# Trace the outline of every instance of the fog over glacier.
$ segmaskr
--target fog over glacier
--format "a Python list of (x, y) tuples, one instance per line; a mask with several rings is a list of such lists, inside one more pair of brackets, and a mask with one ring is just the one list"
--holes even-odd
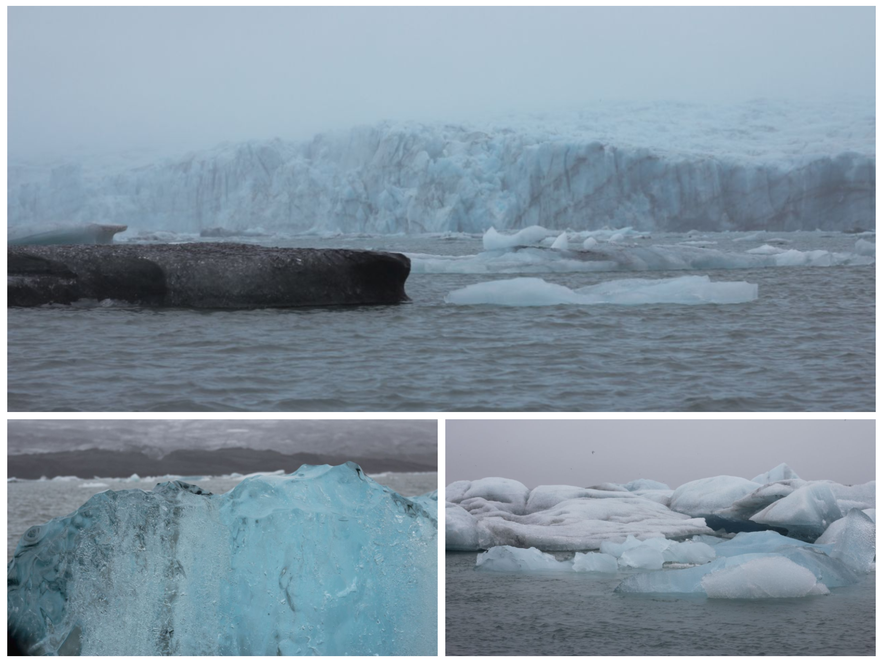
[(446, 428), (446, 481), (473, 480), (489, 476), (503, 476), (517, 480), (532, 488), (544, 484), (591, 485), (645, 478), (663, 482), (673, 487), (712, 475), (743, 476), (748, 479), (784, 461), (805, 479), (830, 479), (850, 486), (875, 479), (874, 421), (698, 421), (448, 421)]
[(874, 228), (875, 180), (874, 36), (873, 9), (780, 8), (354, 9), (275, 8), (269, 9), (13, 9), (9, 13), (9, 225), (73, 222), (125, 223), (134, 229), (194, 232), (213, 227), (289, 232), (393, 233), (474, 232), (532, 226), (580, 230), (632, 226), (645, 230), (845, 230)]

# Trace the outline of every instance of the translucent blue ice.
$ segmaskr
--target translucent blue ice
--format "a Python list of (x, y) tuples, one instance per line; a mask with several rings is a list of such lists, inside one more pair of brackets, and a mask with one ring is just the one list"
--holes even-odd
[(292, 475), (248, 478), (227, 494), (215, 496), (179, 481), (159, 484), (152, 492), (133, 490), (97, 494), (73, 514), (30, 529), (22, 539), (8, 568), (8, 625), (11, 633), (30, 653), (102, 655), (205, 655), (372, 654), (435, 655), (437, 651), (437, 495), (407, 499), (371, 480), (353, 463), (337, 466), (304, 466)]

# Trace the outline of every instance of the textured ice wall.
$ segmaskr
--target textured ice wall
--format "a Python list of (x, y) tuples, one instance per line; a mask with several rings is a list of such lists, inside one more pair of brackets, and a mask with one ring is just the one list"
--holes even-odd
[(248, 478), (229, 493), (215, 496), (181, 482), (163, 483), (150, 492), (135, 490), (99, 493), (73, 514), (30, 529), (23, 537), (8, 568), (8, 626), (31, 653), (105, 655), (437, 654), (437, 495), (407, 499), (369, 479), (354, 463), (338, 466), (304, 466), (292, 475)]
[(385, 123), (327, 135), (299, 144), (278, 140), (230, 145), (136, 167), (87, 160), (40, 167), (16, 161), (9, 163), (8, 216), (11, 225), (69, 222), (123, 223), (135, 228), (191, 232), (218, 226), (235, 229), (259, 227), (292, 232), (314, 230), (381, 233), (466, 231), (479, 233), (490, 227), (513, 229), (538, 224), (550, 228), (586, 229), (631, 226), (646, 230), (850, 229), (875, 227), (875, 106), (870, 101), (815, 105), (762, 101), (730, 106), (666, 103), (605, 104), (576, 113), (473, 124)]

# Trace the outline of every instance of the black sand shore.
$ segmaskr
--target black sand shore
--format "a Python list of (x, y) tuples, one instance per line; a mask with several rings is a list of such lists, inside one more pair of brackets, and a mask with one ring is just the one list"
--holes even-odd
[(432, 457), (413, 457), (409, 459), (349, 457), (308, 453), (283, 454), (270, 450), (257, 450), (245, 448), (232, 448), (208, 451), (187, 449), (170, 452), (158, 460), (139, 452), (125, 451), (121, 452), (96, 449), (56, 452), (9, 455), (7, 459), (7, 476), (25, 479), (51, 478), (56, 476), (101, 477), (126, 477), (135, 474), (142, 476), (183, 475), (221, 475), (233, 473), (247, 474), (262, 471), (284, 470), (288, 474), (304, 464), (340, 464), (347, 461), (357, 462), (368, 473), (437, 471), (437, 460)]

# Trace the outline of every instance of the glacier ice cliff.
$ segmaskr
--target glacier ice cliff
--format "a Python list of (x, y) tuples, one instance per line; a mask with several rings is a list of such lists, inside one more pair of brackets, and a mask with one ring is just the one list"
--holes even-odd
[(101, 655), (286, 655), (290, 654), (437, 655), (437, 495), (405, 498), (369, 479), (355, 463), (337, 466), (302, 466), (295, 474), (247, 478), (228, 494), (214, 495), (179, 481), (160, 484), (151, 492), (132, 490), (99, 493), (71, 515), (28, 530), (21, 540), (8, 567), (8, 630), (29, 653)]
[(256, 228), (287, 232), (330, 231), (361, 233), (483, 232), (490, 227), (513, 230), (539, 224), (556, 230), (632, 226), (644, 230), (845, 230), (875, 228), (875, 108), (873, 99), (824, 104), (759, 100), (729, 106), (675, 103), (605, 103), (576, 112), (461, 124), (388, 122), (325, 135), (300, 143), (277, 140), (225, 145), (175, 158), (136, 164), (92, 158), (42, 164), (10, 159), (8, 170), (8, 223), (15, 226), (49, 223), (117, 223), (140, 229), (194, 232), (209, 228), (235, 229)]

